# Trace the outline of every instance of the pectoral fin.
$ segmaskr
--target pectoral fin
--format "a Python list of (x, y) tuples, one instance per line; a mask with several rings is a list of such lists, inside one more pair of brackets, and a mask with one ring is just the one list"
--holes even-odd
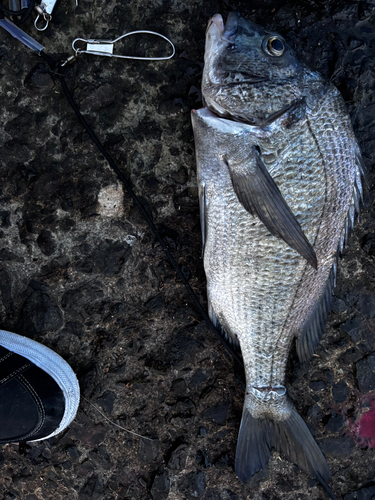
[(250, 214), (258, 216), (259, 218), (273, 235), (284, 240), (288, 245), (299, 253), (313, 268), (317, 269), (317, 259), (313, 248), (304, 233), (300, 225), (265, 166), (256, 148), (254, 146), (252, 156), (248, 163), (239, 165), (232, 165), (227, 162), (234, 190), (240, 202), (243, 206)]
[(199, 184), (198, 189), (199, 198), (200, 216), (201, 229), (202, 239), (202, 259), (204, 255), (204, 254), (206, 235), (206, 212), (207, 214), (206, 205), (206, 185), (204, 181)]

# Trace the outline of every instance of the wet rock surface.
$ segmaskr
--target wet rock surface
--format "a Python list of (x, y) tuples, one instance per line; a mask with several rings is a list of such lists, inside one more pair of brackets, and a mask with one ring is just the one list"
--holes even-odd
[[(275, 452), (268, 467), (249, 487), (239, 483), (234, 472), (235, 449), (244, 396), (232, 361), (206, 327), (152, 233), (68, 106), (59, 84), (40, 58), (1, 30), (0, 37), (0, 328), (20, 333), (47, 345), (66, 358), (78, 375), (83, 396), (77, 418), (63, 434), (44, 442), (0, 447), (0, 498), (35, 499), (223, 500), (320, 499), (326, 497), (319, 484)], [(206, 303), (190, 110), (201, 106), (200, 85), (206, 24), (211, 14), (236, 10), (265, 27), (281, 32), (305, 61), (338, 86), (345, 99), (370, 175), (360, 218), (339, 261), (335, 301), (324, 335), (309, 366), (300, 366), (292, 352), (287, 382), (290, 395), (324, 452), (332, 472), (332, 490), (347, 500), (372, 498), (374, 491), (375, 290), (375, 221), (372, 186), (375, 144), (374, 69), (374, 6), (370, 2), (279, 0), (185, 2), (178, 0), (118, 2), (79, 1), (79, 6), (58, 0), (49, 29), (38, 34), (30, 22), (23, 28), (46, 47), (46, 52), (58, 60), (70, 54), (71, 43), (75, 37), (113, 39), (127, 31), (149, 28), (169, 36), (176, 44), (176, 55), (171, 61), (149, 62), (120, 60), (83, 55), (64, 72), (78, 106), (132, 185), (203, 304)], [(167, 47), (157, 40), (140, 38), (127, 41), (127, 53), (163, 54)]]

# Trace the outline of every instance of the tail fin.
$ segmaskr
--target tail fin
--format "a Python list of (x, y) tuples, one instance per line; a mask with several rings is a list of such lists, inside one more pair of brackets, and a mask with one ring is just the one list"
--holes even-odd
[[(263, 415), (259, 413), (259, 402), (246, 398), (238, 440), (235, 465), (236, 473), (241, 481), (247, 483), (254, 474), (266, 466), (270, 457), (272, 448), (283, 453), (289, 460), (311, 475), (316, 477), (322, 484), (330, 481), (330, 471), (323, 455), (303, 420), (298, 414), (286, 396), (282, 396), (286, 407), (280, 410), (280, 397), (277, 405), (267, 406), (267, 410), (263, 410)], [(258, 418), (252, 416), (252, 408), (254, 415), (262, 415)]]

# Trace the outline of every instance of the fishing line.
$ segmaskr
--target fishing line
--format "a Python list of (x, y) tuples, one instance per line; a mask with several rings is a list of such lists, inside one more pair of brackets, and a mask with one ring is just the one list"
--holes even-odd
[(67, 99), (80, 122), (85, 129), (96, 146), (107, 161), (109, 165), (125, 188), (128, 194), (146, 221), (165, 253), (177, 274), (210, 330), (212, 331), (240, 366), (243, 367), (243, 361), (222, 336), (211, 321), (182, 271), (171, 253), (155, 225), (132, 188), (130, 183), (118, 167), (111, 156), (104, 147), (78, 108), (70, 92), (65, 79), (61, 72), (61, 65), (55, 63), (55, 61), (42, 50), (39, 55), (45, 60), (51, 69), (51, 73), (59, 79)]
[[(77, 53), (64, 61), (58, 63), (45, 52), (43, 46), (28, 35), (7, 19), (0, 19), (0, 25), (14, 37), (42, 57), (49, 67), (51, 74), (59, 79), (67, 99), (75, 114), (93, 142), (107, 161), (109, 165), (125, 188), (128, 194), (146, 221), (162, 248), (177, 274), (204, 320), (209, 328), (215, 335), (241, 367), (243, 367), (243, 363), (241, 359), (231, 346), (227, 343), (212, 322), (202, 306), (198, 298), (168, 248), (155, 225), (132, 188), (131, 184), (118, 167), (111, 156), (104, 147), (81, 113), (74, 100), (70, 92), (62, 72), (64, 66), (76, 58), (77, 54), (84, 51), (91, 54), (115, 57), (122, 57), (121, 55), (113, 52), (114, 48), (114, 44), (126, 36), (138, 33), (145, 33), (159, 36), (167, 41), (172, 47), (172, 54), (165, 57), (136, 57), (136, 59), (149, 60), (169, 59), (174, 56), (175, 50), (173, 43), (163, 35), (149, 31), (139, 31), (129, 33), (110, 41), (76, 39), (73, 43), (73, 49)], [(78, 40), (87, 43), (86, 50), (75, 48), (74, 43)]]

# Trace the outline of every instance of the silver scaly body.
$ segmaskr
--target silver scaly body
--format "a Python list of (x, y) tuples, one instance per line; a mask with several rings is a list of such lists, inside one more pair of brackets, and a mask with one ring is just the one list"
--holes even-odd
[[(245, 481), (267, 462), (271, 448), (281, 449), (293, 461), (320, 479), (329, 480), (328, 468), (317, 446), (287, 396), (285, 386), (285, 371), (292, 340), (297, 337), (297, 351), (302, 362), (308, 360), (320, 338), (329, 311), (338, 250), (352, 225), (361, 195), (361, 163), (359, 149), (341, 96), (335, 87), (329, 85), (313, 105), (302, 100), (269, 123), (253, 124), (217, 115), (223, 110), (207, 95), (208, 107), (193, 112), (192, 117), (196, 148), (197, 170), (209, 312), (212, 320), (241, 350), (244, 362), (247, 386), (235, 467), (240, 478)], [(245, 190), (257, 175), (259, 162), (271, 179), (264, 182), (274, 183), (297, 220), (316, 257), (315, 267), (283, 238), (273, 234), (272, 217), (268, 212), (266, 192), (263, 209), (262, 194), (255, 189), (250, 195)], [(266, 226), (254, 209), (248, 209), (246, 196), (254, 198), (271, 222)], [(253, 448), (261, 432), (265, 433), (264, 442), (258, 443), (259, 457)], [(289, 444), (294, 437), (298, 442), (294, 448)], [(254, 465), (241, 463), (254, 460)], [(245, 186), (242, 193), (242, 178)]]

